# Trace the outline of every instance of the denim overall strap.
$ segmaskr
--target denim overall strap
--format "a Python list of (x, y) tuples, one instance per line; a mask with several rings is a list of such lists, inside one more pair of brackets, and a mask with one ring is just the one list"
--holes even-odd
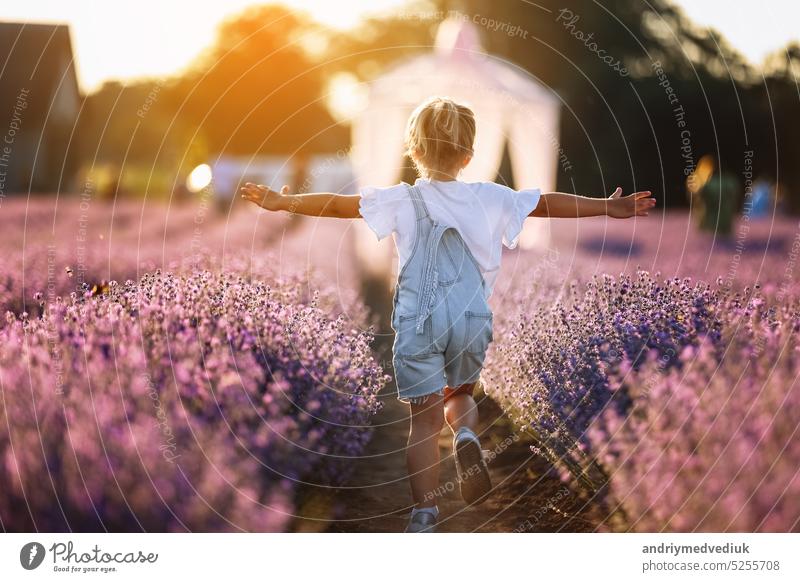
[(424, 322), (430, 314), (434, 304), (438, 282), (438, 272), (437, 265), (439, 244), (444, 233), (449, 227), (438, 223), (434, 221), (421, 194), (416, 186), (410, 186), (411, 197), (415, 207), (418, 220), (426, 216), (432, 228), (428, 232), (428, 238), (425, 247), (421, 286), (419, 293), (417, 316), (415, 331), (418, 336), (424, 333)]
[(427, 208), (417, 187), (408, 185), (409, 192), (415, 209), (417, 221), (425, 217), (431, 218)]
[(439, 277), (437, 266), (439, 244), (444, 233), (449, 228), (447, 225), (439, 224), (434, 222), (434, 228), (430, 231), (425, 253), (425, 260), (422, 275), (422, 286), (419, 294), (418, 315), (416, 323), (416, 334), (422, 334), (423, 332), (425, 319), (431, 314), (435, 300)]

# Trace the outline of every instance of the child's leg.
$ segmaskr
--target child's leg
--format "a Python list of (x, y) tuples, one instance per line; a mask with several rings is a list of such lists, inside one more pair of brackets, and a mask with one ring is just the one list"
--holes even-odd
[(443, 396), (434, 394), (429, 396), (423, 404), (411, 404), (411, 426), (407, 450), (407, 463), (413, 498), (417, 508), (426, 507), (431, 507), (435, 505), (435, 490), (438, 486), (440, 461), (438, 440), (443, 424)]
[(476, 383), (462, 384), (454, 389), (445, 388), (445, 416), (448, 424), (454, 433), (453, 451), (459, 476), (459, 485), (462, 498), (469, 504), (480, 503), (486, 498), (492, 487), (488, 467), (482, 453), (479, 437), (475, 434), (478, 423), (478, 410), (472, 394)]
[(445, 387), (445, 395), (444, 414), (448, 425), (455, 434), (460, 427), (467, 427), (473, 431), (477, 430), (479, 417), (477, 406), (472, 395), (474, 389), (477, 383), (464, 384), (455, 388)]

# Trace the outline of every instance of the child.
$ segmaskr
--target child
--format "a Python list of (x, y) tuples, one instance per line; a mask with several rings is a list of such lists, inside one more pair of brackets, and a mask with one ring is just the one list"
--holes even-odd
[(409, 117), (405, 139), (406, 150), (421, 176), (413, 186), (404, 183), (386, 188), (364, 187), (357, 196), (327, 193), (290, 194), (286, 185), (279, 193), (248, 182), (241, 190), (243, 197), (271, 211), (283, 210), (305, 215), (344, 218), (364, 218), (380, 240), (392, 232), (398, 250), (400, 271), (394, 294), (392, 326), (396, 333), (393, 349), (393, 361), (399, 400), (410, 405), (411, 425), (407, 451), (407, 463), (414, 503), (407, 532), (434, 532), (438, 515), (434, 494), (439, 480), (438, 437), (445, 420), (454, 434), (453, 446), (462, 497), (469, 504), (481, 502), (492, 488), (477, 434), (478, 414), (473, 394), (492, 335), (492, 314), (488, 302), (500, 265), (503, 244), (514, 249), (526, 217), (579, 217), (601, 215), (622, 218), (647, 215), (656, 202), (649, 192), (639, 192), (623, 197), (620, 187), (608, 198), (592, 198), (556, 192), (542, 194), (539, 189), (517, 191), (491, 182), (464, 183), (456, 177), (472, 158), (476, 126), (472, 110), (447, 98), (436, 97), (423, 102)]

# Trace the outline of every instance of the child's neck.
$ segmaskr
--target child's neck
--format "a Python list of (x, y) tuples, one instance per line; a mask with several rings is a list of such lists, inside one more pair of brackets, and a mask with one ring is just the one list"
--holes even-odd
[(428, 174), (428, 179), (434, 181), (457, 181), (456, 174), (455, 174), (444, 171), (430, 171)]

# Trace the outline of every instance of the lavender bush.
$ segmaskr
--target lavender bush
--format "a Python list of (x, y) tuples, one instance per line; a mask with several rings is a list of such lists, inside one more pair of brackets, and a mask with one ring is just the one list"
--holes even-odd
[[(702, 333), (718, 343), (721, 336), (713, 312), (721, 292), (708, 286), (674, 278), (658, 282), (646, 272), (640, 270), (635, 277), (623, 274), (617, 279), (608, 275), (594, 276), (583, 287), (573, 281), (565, 298), (554, 297), (548, 306), (546, 296), (538, 295), (539, 308), (526, 308), (498, 319), (497, 343), (484, 375), (488, 392), (518, 424), (529, 427), (551, 458), (558, 459), (585, 451), (588, 443), (586, 431), (592, 420), (612, 402), (613, 380), (624, 360), (637, 370), (650, 350), (657, 352), (664, 368), (680, 366), (679, 354), (686, 346), (695, 345)], [(618, 396), (612, 404), (624, 415), (631, 402)], [(508, 303), (529, 306), (531, 300), (522, 292)]]
[[(591, 276), (561, 287), (554, 273), (502, 295), (497, 313), (498, 331), (485, 376), (486, 392), (501, 403), (515, 422), (533, 433), (536, 449), (560, 466), (563, 479), (577, 478), (609, 503), (610, 515), (625, 517), (622, 527), (645, 531), (798, 531), (800, 512), (792, 501), (800, 486), (800, 451), (795, 442), (800, 424), (793, 412), (800, 402), (799, 371), (800, 291), (779, 265), (779, 256), (768, 256), (768, 270), (773, 280), (737, 291), (720, 275), (713, 285), (676, 278), (660, 280), (640, 270), (635, 275)], [(742, 263), (739, 270), (754, 276), (765, 268)], [(581, 257), (575, 263), (576, 271), (592, 272)]]
[(46, 304), (40, 292), (33, 299), (41, 305), (41, 316), (8, 313), (0, 332), (0, 417), (6, 419), (0, 429), (0, 521), (6, 530), (96, 531), (227, 530), (281, 531), (290, 523), (296, 489), (304, 483), (335, 487), (347, 476), (348, 458), (359, 454), (369, 437), (369, 419), (377, 409), (376, 393), (388, 379), (370, 355), (370, 334), (351, 331), (342, 315), (333, 321), (315, 302), (302, 303), (302, 293), (237, 275), (202, 272), (180, 275), (154, 273), (123, 284), (110, 283), (100, 294), (87, 290)]
[(681, 366), (663, 370), (656, 349), (649, 350), (647, 362), (636, 370), (626, 358), (627, 373), (615, 382), (615, 391), (633, 402), (628, 415), (610, 406), (590, 430), (590, 441), (609, 474), (609, 486), (613, 497), (625, 513), (630, 528), (643, 531), (698, 531), (777, 532), (800, 531), (800, 456), (798, 408), (800, 401), (798, 374), (800, 367), (800, 318), (797, 301), (781, 306), (770, 305), (757, 293), (730, 303), (721, 315), (725, 349), (721, 352), (710, 338), (684, 348), (680, 354)]

